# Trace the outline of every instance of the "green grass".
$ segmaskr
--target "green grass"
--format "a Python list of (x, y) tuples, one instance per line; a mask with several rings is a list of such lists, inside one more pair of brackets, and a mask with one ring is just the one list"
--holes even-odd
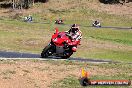
[(98, 59), (109, 60), (123, 62), (121, 61), (126, 62), (131, 62), (131, 56), (132, 58), (131, 51), (127, 52), (129, 51), (118, 51), (120, 50), (117, 51), (105, 49), (100, 49), (86, 50), (82, 50), (78, 49), (80, 50), (73, 55), (75, 57), (89, 58), (92, 59)]
[(84, 37), (96, 39), (100, 40), (109, 41), (120, 43), (130, 45), (132, 45), (132, 31), (130, 30), (126, 30), (128, 31), (124, 30), (119, 30), (105, 29), (101, 29), (95, 28), (93, 31), (93, 28), (88, 29), (84, 28), (81, 28), (84, 30), (82, 30), (84, 34)]

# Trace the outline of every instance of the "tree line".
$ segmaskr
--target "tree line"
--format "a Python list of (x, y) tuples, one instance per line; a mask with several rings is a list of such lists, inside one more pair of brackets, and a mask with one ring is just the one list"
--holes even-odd
[(132, 2), (132, 0), (98, 0), (101, 2), (107, 4), (112, 4), (121, 3), (124, 4), (122, 3), (127, 3)]
[(29, 5), (32, 5), (36, 2), (43, 2), (44, 3), (48, 1), (49, 0), (0, 0), (0, 7), (3, 7), (5, 8), (8, 7), (6, 8), (11, 7), (14, 9), (17, 8), (20, 9), (24, 9), (22, 8), (27, 9), (31, 6)]

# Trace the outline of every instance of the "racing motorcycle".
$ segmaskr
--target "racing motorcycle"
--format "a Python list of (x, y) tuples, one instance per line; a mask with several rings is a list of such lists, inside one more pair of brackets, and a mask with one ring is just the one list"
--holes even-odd
[(70, 57), (73, 53), (74, 51), (75, 53), (77, 48), (74, 47), (74, 46), (78, 47), (76, 46), (80, 45), (80, 40), (76, 41), (76, 44), (72, 44), (71, 42), (72, 42), (71, 38), (68, 34), (67, 32), (59, 32), (57, 28), (56, 27), (56, 31), (52, 36), (51, 41), (43, 50), (41, 54), (42, 59), (43, 58), (46, 58), (50, 56), (54, 56), (59, 57), (66, 59)]
[(63, 20), (55, 20), (55, 24), (64, 24)]

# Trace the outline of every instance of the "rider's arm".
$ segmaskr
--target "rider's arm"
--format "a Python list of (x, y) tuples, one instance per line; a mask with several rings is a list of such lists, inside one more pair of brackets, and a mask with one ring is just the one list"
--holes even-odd
[(82, 36), (82, 32), (80, 31), (76, 33), (76, 37), (75, 40), (81, 40)]
[(80, 44), (80, 40), (74, 40), (71, 42), (67, 44), (69, 45), (76, 45)]
[(80, 31), (74, 36), (73, 37), (72, 42), (68, 44), (71, 45), (75, 45), (80, 44), (80, 41), (82, 37), (81, 31)]

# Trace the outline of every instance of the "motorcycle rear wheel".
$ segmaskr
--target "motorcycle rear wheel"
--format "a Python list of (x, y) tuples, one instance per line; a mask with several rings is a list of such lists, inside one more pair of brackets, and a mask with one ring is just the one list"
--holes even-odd
[(70, 57), (73, 53), (74, 52), (70, 52), (68, 55), (62, 56), (61, 57), (61, 58), (66, 59)]

